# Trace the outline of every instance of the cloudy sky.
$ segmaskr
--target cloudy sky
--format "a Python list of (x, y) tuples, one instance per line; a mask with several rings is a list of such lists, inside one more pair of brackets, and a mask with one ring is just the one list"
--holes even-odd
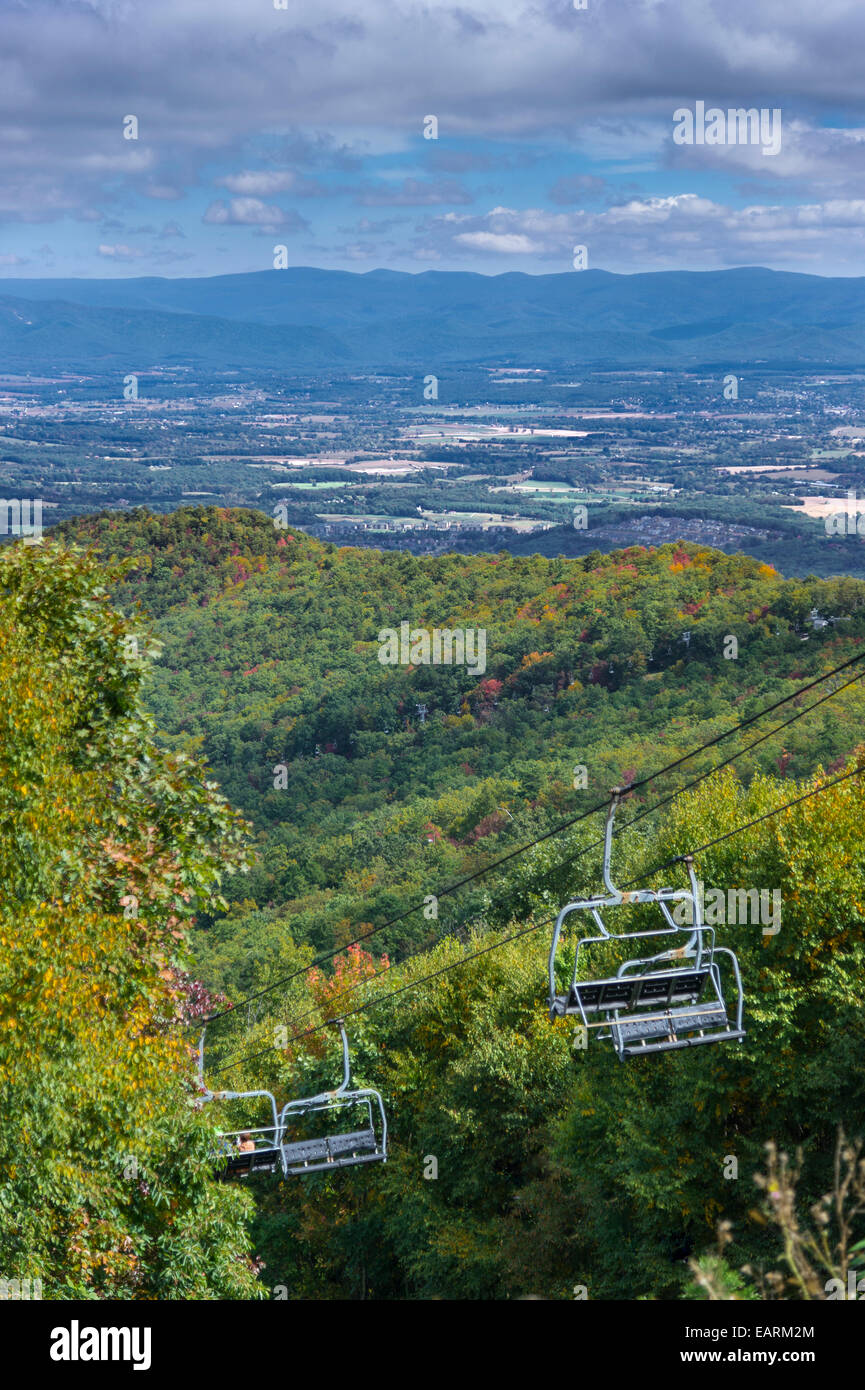
[[(865, 4), (852, 0), (591, 0), (579, 11), (570, 0), (77, 0), (0, 0), (0, 276), (195, 276), (273, 268), (275, 245), (286, 246), (288, 263), (336, 268), (555, 272), (572, 269), (574, 245), (585, 245), (590, 266), (619, 271), (761, 265), (822, 274), (865, 275)], [(781, 111), (781, 152), (765, 155), (761, 144), (675, 142), (674, 112), (700, 103), (723, 111), (741, 107)]]

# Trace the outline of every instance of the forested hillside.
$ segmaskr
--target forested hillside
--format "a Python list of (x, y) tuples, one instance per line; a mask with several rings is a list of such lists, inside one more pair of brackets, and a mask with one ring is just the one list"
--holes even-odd
[[(358, 922), (379, 926), (423, 897), (605, 798), (609, 787), (641, 778), (851, 656), (865, 637), (865, 583), (848, 579), (792, 581), (748, 558), (685, 544), (572, 559), (495, 555), (430, 557), (325, 546), (255, 513), (186, 508), (167, 516), (109, 515), (65, 525), (61, 531), (136, 562), (116, 592), (125, 604), (137, 599), (156, 619), (162, 654), (147, 685), (148, 700), (169, 746), (205, 756), (225, 794), (257, 828), (258, 864), (236, 887), (231, 917), (211, 921), (199, 944), (209, 984), (246, 989), (285, 939), (327, 950), (356, 936)], [(799, 778), (848, 756), (860, 739), (865, 698), (858, 682), (747, 754), (744, 740), (723, 749), (745, 780), (758, 770)], [(423, 628), (482, 627), (486, 632), (486, 670), (474, 674), (461, 665), (380, 665), (378, 633), (404, 620)], [(441, 929), (415, 914), (377, 937), (377, 947), (398, 953), (421, 945)], [(481, 880), (440, 908), (452, 924), (485, 904), (494, 882)], [(668, 792), (713, 764), (722, 753), (697, 760), (654, 791)], [(811, 609), (837, 622), (815, 631)]]
[[(100, 1297), (127, 1248), (143, 1270), (132, 1297), (246, 1297), (277, 1288), (292, 1298), (661, 1298), (819, 1296), (788, 1262), (790, 1177), (764, 1146), (803, 1150), (797, 1192), (800, 1227), (826, 1232), (827, 1273), (846, 1273), (862, 1235), (853, 1178), (824, 1224), (811, 1208), (857, 1161), (835, 1156), (839, 1125), (853, 1138), (863, 1131), (865, 848), (860, 665), (820, 681), (864, 646), (865, 585), (852, 579), (791, 581), (752, 560), (686, 544), (573, 559), (495, 555), (426, 559), (324, 546), (256, 514), (186, 508), (169, 516), (107, 514), (64, 525), (56, 542), (5, 551), (0, 634), (14, 679), (4, 686), (8, 802), (4, 915), (17, 946), (3, 958), (12, 987), (0, 1081), (23, 1118), (3, 1138), (19, 1156), (31, 1133), (70, 1135), (76, 1160), (65, 1167), (49, 1143), (15, 1168), (15, 1200), (58, 1269), (86, 1228), (100, 1235), (78, 1285)], [(704, 883), (780, 893), (780, 929), (721, 923), (717, 940), (738, 952), (746, 994), (745, 1041), (621, 1063), (599, 1043), (577, 1047), (572, 1021), (547, 1018), (546, 968), (551, 918), (568, 898), (600, 887), (599, 814), (610, 787), (643, 779), (790, 695), (776, 710), (626, 798), (613, 856), (617, 882), (684, 883), (682, 866), (655, 867), (693, 849)], [(198, 1018), (212, 1007), (207, 990), (237, 1003), (206, 1030), (210, 1084), (273, 1090), (280, 1102), (334, 1086), (341, 1066), (330, 1017), (347, 1016), (355, 1079), (383, 1092), (391, 1126), (388, 1164), (300, 1178), (247, 1178), (247, 1196), (213, 1185), (215, 1129), (262, 1122), (233, 1103), (190, 1111)], [(400, 626), (485, 629), (486, 667), (381, 664), (379, 633)], [(131, 1197), (112, 1178), (116, 1157), (130, 1152), (145, 1169)], [(219, 790), (250, 822), (248, 855), (239, 823), (189, 755), (206, 760)], [(121, 1039), (108, 1062), (91, 1035), (99, 1026)], [(10, 1221), (0, 1227), (5, 1253), (24, 1249)], [(55, 1009), (60, 987), (75, 991), (73, 1017)], [(193, 977), (182, 939), (195, 913)], [(258, 1262), (251, 1266), (242, 1221), (247, 1207)], [(654, 907), (617, 909), (647, 925)], [(24, 1058), (13, 1042), (23, 1025), (31, 1044)], [(726, 759), (730, 765), (669, 800)]]

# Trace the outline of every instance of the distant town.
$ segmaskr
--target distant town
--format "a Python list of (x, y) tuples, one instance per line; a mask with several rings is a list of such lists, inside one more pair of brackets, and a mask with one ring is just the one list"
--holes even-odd
[(45, 526), (78, 514), (143, 506), (162, 512), (195, 502), (256, 508), (328, 542), (425, 552), (492, 550), (577, 554), (659, 544), (680, 538), (757, 555), (788, 573), (865, 573), (857, 536), (829, 538), (823, 519), (853, 493), (865, 496), (865, 376), (855, 372), (750, 372), (742, 379), (719, 372), (626, 372), (520, 371), (492, 366), (451, 373), (429, 401), (423, 379), (412, 375), (322, 374), (289, 378), (264, 371), (211, 376), (169, 367), (135, 375), (0, 376), (0, 487), (6, 499), (40, 499)]

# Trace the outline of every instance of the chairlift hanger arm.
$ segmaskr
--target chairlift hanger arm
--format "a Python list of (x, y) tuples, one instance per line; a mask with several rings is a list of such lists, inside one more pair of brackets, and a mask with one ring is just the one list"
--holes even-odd
[(350, 1067), (348, 1041), (344, 1021), (341, 1017), (329, 1020), (339, 1028), (342, 1046), (343, 1066), (343, 1081), (333, 1094), (337, 1095), (342, 1094), (348, 1090), (350, 1085)]
[(692, 856), (682, 856), (687, 865), (690, 883), (687, 889), (641, 889), (631, 892), (624, 892), (616, 887), (611, 878), (611, 855), (615, 815), (619, 802), (628, 789), (619, 787), (611, 789), (611, 800), (605, 824), (603, 875), (608, 894), (572, 901), (564, 906), (556, 919), (548, 962), (549, 994), (551, 1002), (556, 996), (555, 961), (562, 928), (566, 917), (572, 912), (582, 910), (591, 912), (601, 935), (599, 939), (619, 940), (633, 933), (610, 933), (602, 919), (598, 909), (640, 903), (654, 903), (660, 906), (668, 926), (656, 932), (647, 932), (642, 935), (659, 935), (682, 929), (674, 921), (666, 904), (683, 900), (692, 904), (693, 922), (688, 924), (694, 928), (687, 945), (688, 950), (697, 947), (698, 959), (701, 951), (700, 931), (701, 927), (698, 892)]
[(215, 1091), (208, 1086), (204, 1078), (204, 1049), (206, 1025), (200, 1036), (198, 1055), (198, 1080), (203, 1092), (199, 1098), (202, 1102), (265, 1098), (269, 1101), (275, 1128), (278, 1123), (277, 1105), (275, 1097), (270, 1091), (261, 1089), (244, 1091), (219, 1090)]

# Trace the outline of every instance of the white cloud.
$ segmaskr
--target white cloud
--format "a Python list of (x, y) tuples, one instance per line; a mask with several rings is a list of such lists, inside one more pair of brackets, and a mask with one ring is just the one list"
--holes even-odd
[(501, 254), (529, 254), (542, 250), (541, 246), (523, 234), (513, 233), (479, 232), (459, 233), (455, 238), (457, 243), (482, 251), (490, 251)]
[(170, 184), (164, 183), (149, 183), (142, 191), (145, 196), (151, 199), (169, 201), (181, 199), (184, 195), (182, 190)]
[(144, 258), (145, 252), (124, 244), (99, 244), (97, 253), (102, 257), (122, 261), (129, 261)]
[(251, 196), (268, 196), (293, 190), (298, 181), (297, 175), (291, 171), (268, 171), (244, 171), (237, 174), (224, 176), (215, 180), (217, 186), (224, 187), (236, 194)]
[(152, 149), (137, 149), (131, 144), (118, 153), (96, 152), (73, 157), (73, 162), (79, 169), (88, 173), (101, 174), (133, 174), (152, 168), (155, 162), (155, 156)]
[(814, 269), (815, 258), (826, 257), (843, 273), (865, 273), (865, 199), (837, 199), (791, 206), (755, 203), (738, 208), (688, 192), (667, 197), (637, 198), (603, 210), (554, 213), (535, 208), (521, 210), (499, 207), (477, 217), (453, 213), (427, 220), (418, 231), (418, 247), (435, 247), (451, 265), (459, 262), (461, 249), (523, 257), (530, 254), (553, 270), (571, 270), (574, 245), (587, 245), (590, 267), (617, 270), (676, 268), (702, 269), (720, 265), (765, 264), (767, 260), (790, 269)]
[(405, 178), (395, 185), (383, 182), (362, 184), (356, 191), (355, 199), (361, 206), (426, 206), (446, 204), (470, 204), (473, 200), (472, 196), (456, 179), (423, 180)]
[(305, 222), (295, 211), (287, 211), (276, 205), (266, 204), (255, 197), (238, 197), (228, 201), (218, 200), (210, 204), (202, 218), (205, 223), (224, 225), (249, 226), (270, 230), (295, 231), (307, 227)]

